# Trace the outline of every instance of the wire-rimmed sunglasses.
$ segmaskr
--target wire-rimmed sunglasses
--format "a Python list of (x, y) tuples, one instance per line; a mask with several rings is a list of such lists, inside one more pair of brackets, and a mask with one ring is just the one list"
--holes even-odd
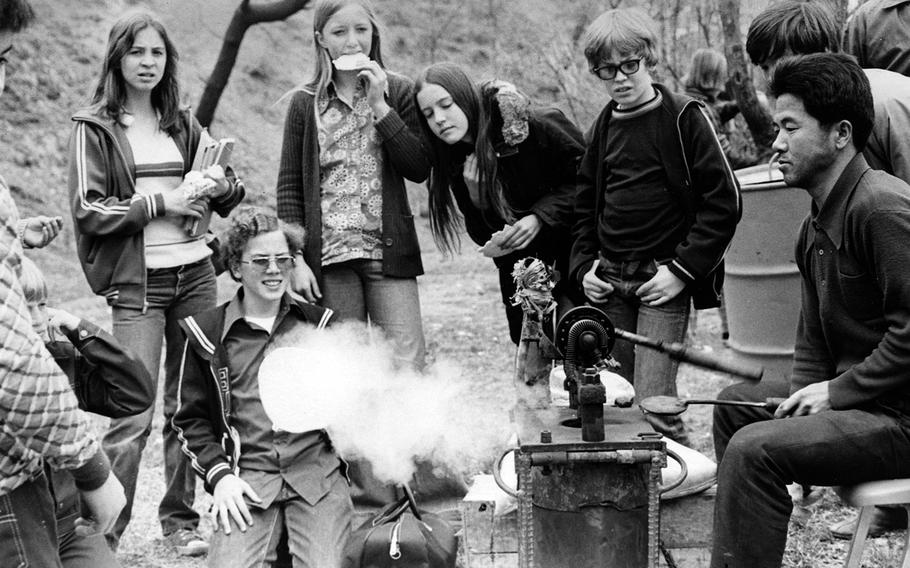
[(603, 80), (611, 80), (615, 78), (619, 70), (625, 75), (628, 76), (638, 72), (640, 68), (641, 58), (635, 59), (625, 60), (616, 65), (612, 64), (604, 64), (597, 66), (591, 68), (591, 72)]
[(255, 269), (260, 272), (264, 272), (268, 270), (273, 262), (279, 270), (284, 271), (289, 270), (295, 266), (295, 260), (292, 255), (283, 255), (261, 256), (253, 257), (249, 260), (240, 260), (240, 264), (249, 264)]

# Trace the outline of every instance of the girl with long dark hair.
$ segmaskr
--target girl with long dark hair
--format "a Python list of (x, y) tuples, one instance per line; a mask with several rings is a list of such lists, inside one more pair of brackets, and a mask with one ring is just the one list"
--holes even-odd
[[(428, 185), (431, 228), (437, 244), (443, 252), (454, 252), (458, 247), (462, 220), (469, 237), (492, 257), (499, 272), (499, 281), (512, 341), (517, 344), (520, 340), (522, 310), (510, 301), (516, 289), (511, 273), (516, 260), (530, 256), (538, 257), (564, 275), (568, 260), (577, 164), (584, 152), (583, 136), (575, 125), (558, 109), (532, 107), (528, 99), (505, 81), (490, 81), (478, 86), (459, 65), (439, 62), (423, 70), (417, 81), (416, 103), (424, 118), (423, 124), (431, 141), (433, 165)], [(557, 285), (556, 296), (566, 298), (565, 285)]]

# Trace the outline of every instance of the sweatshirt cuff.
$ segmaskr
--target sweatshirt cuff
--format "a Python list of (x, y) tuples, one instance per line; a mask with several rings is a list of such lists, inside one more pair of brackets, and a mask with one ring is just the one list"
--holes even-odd
[[(828, 382), (828, 388), (829, 404), (833, 410), (843, 410), (852, 408), (863, 402), (862, 397), (857, 396), (858, 388), (851, 372), (849, 370)], [(874, 393), (870, 396), (866, 396), (867, 399), (876, 398)]]
[(225, 462), (221, 462), (210, 469), (206, 474), (205, 479), (206, 483), (210, 486), (213, 493), (215, 487), (221, 479), (227, 475), (232, 474), (233, 472), (230, 466)]
[(586, 261), (580, 265), (580, 268), (576, 274), (577, 283), (583, 290), (583, 281), (585, 276), (600, 260), (596, 258), (590, 261)]
[(80, 319), (78, 326), (75, 330), (65, 330), (64, 334), (73, 345), (79, 345), (92, 338), (98, 335), (100, 328), (96, 325), (84, 319)]
[(695, 281), (695, 276), (689, 271), (682, 266), (677, 260), (673, 260), (667, 265), (670, 271), (682, 281), (686, 284), (689, 284)]
[(76, 487), (81, 491), (89, 491), (96, 490), (104, 484), (111, 472), (109, 460), (104, 452), (99, 445), (95, 455), (90, 458), (86, 463), (79, 467), (70, 471), (75, 481)]
[(375, 122), (374, 126), (382, 139), (387, 140), (393, 137), (406, 126), (403, 120), (393, 107), (383, 118)]
[(150, 219), (153, 219), (157, 217), (162, 217), (166, 214), (164, 198), (163, 194), (158, 193), (151, 195), (143, 196), (147, 201), (147, 205)]

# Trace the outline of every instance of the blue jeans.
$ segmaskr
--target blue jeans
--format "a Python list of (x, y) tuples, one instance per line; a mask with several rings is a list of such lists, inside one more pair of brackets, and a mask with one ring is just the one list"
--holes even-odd
[(309, 505), (285, 483), (275, 501), (265, 510), (250, 506), (253, 524), (243, 533), (233, 523), (231, 535), (226, 535), (222, 529), (213, 533), (208, 556), (208, 565), (214, 568), (247, 568), (257, 566), (270, 566), (276, 561), (278, 543), (283, 530), (287, 529), (289, 550), (295, 568), (325, 568), (340, 567), (345, 544), (350, 534), (353, 510), (347, 481), (339, 470), (330, 475), (336, 476), (332, 488), (316, 505)]
[[(792, 502), (785, 486), (791, 483), (818, 486), (837, 486), (882, 479), (910, 477), (910, 416), (874, 403), (861, 408), (844, 410), (831, 410), (808, 416), (773, 419), (773, 414), (763, 409), (723, 406), (714, 408), (714, 432), (716, 456), (719, 465), (717, 477), (718, 483), (715, 508), (712, 568), (778, 568), (782, 563)], [(723, 399), (761, 401), (770, 396), (788, 396), (789, 386), (778, 381), (753, 384), (739, 383), (726, 388), (718, 397)]]
[(421, 316), (417, 278), (395, 278), (382, 274), (382, 261), (362, 259), (322, 266), (323, 284), (323, 305), (334, 310), (338, 320), (370, 321), (384, 331), (393, 342), (396, 360), (418, 370), (424, 368), (426, 352)]
[(57, 551), (55, 505), (44, 471), (6, 495), (0, 496), (0, 564), (14, 568), (34, 567), (49, 568), (62, 568)]
[(58, 547), (63, 568), (120, 568), (120, 564), (117, 560), (113, 552), (108, 545), (103, 535), (94, 535), (86, 537), (79, 536), (74, 532), (58, 535)]
[(81, 497), (69, 472), (65, 471), (54, 471), (47, 465), (45, 471), (50, 482), (49, 486), (56, 506), (57, 536), (58, 552), (63, 568), (119, 568), (119, 564), (103, 535), (81, 536), (76, 534), (75, 521), (82, 515), (82, 506)]
[[(599, 278), (613, 285), (614, 290), (605, 303), (598, 305), (608, 315), (615, 327), (665, 342), (682, 342), (685, 338), (689, 319), (690, 295), (685, 289), (669, 302), (657, 307), (644, 305), (635, 294), (639, 287), (656, 274), (658, 266), (657, 261), (640, 261), (614, 262), (601, 258), (597, 272)], [(618, 338), (611, 353), (621, 366), (618, 373), (634, 384), (637, 400), (659, 395), (677, 396), (676, 381), (678, 362), (661, 353), (644, 347), (638, 348), (630, 342)], [(681, 417), (646, 415), (647, 420), (655, 430), (684, 445), (688, 445), (688, 437)]]
[[(171, 426), (171, 419), (176, 409), (177, 385), (183, 344), (178, 323), (180, 319), (214, 307), (216, 302), (216, 283), (214, 270), (208, 258), (189, 265), (148, 271), (145, 311), (118, 307), (112, 308), (113, 334), (127, 348), (133, 351), (144, 363), (157, 390), (163, 342), (165, 347), (164, 412), (163, 440), (166, 491), (159, 507), (158, 516), (165, 536), (183, 528), (196, 529), (200, 517), (193, 507), (195, 492), (195, 476)], [(136, 416), (113, 419), (102, 443), (112, 465), (113, 470), (125, 488), (127, 504), (107, 539), (115, 549), (131, 517), (141, 456), (150, 432), (155, 404)]]

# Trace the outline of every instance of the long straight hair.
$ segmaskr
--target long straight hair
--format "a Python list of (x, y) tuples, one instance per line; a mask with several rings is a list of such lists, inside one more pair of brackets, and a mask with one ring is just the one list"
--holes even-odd
[(727, 79), (727, 63), (723, 54), (716, 50), (709, 48), (702, 48), (695, 52), (691, 61), (689, 70), (682, 80), (685, 89), (697, 89), (715, 96), (723, 89)]
[(112, 27), (109, 35), (107, 49), (101, 73), (91, 102), (112, 120), (119, 121), (124, 113), (127, 96), (127, 87), (121, 68), (122, 61), (132, 47), (137, 35), (146, 28), (151, 28), (158, 32), (164, 43), (166, 51), (166, 62), (162, 78), (152, 91), (151, 96), (152, 105), (160, 115), (159, 127), (170, 135), (174, 135), (180, 128), (179, 120), (180, 98), (177, 71), (178, 54), (161, 21), (149, 12), (140, 11), (129, 13), (120, 18)]
[(354, 5), (363, 8), (369, 18), (372, 28), (372, 39), (369, 57), (384, 68), (381, 53), (380, 26), (371, 4), (366, 0), (319, 0), (314, 8), (313, 27), (313, 36), (315, 52), (315, 66), (313, 76), (309, 83), (304, 86), (305, 90), (312, 93), (318, 98), (324, 96), (332, 77), (333, 68), (332, 61), (327, 49), (320, 45), (317, 35), (321, 33), (331, 17), (343, 8), (349, 5)]
[[(429, 66), (417, 78), (414, 97), (427, 84), (435, 84), (445, 89), (468, 119), (468, 133), (474, 141), (473, 152), (477, 160), (478, 182), (482, 204), (487, 204), (498, 213), (503, 214), (508, 210), (499, 187), (497, 172), (498, 162), (493, 143), (495, 132), (502, 124), (502, 118), (495, 100), (495, 88), (478, 87), (461, 66), (453, 63), (443, 62)], [(448, 145), (433, 134), (426, 118), (421, 123), (432, 149), (433, 165), (428, 182), (430, 223), (435, 242), (440, 250), (449, 255), (457, 250), (460, 244), (459, 231), (461, 221), (451, 190), (452, 177), (463, 173), (459, 170), (467, 153), (463, 144)]]

